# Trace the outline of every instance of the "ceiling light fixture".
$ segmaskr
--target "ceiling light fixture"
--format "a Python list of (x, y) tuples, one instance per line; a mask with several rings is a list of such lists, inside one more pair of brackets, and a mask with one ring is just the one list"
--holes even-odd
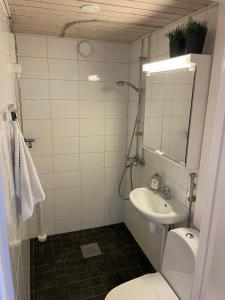
[(83, 5), (79, 8), (84, 12), (91, 13), (95, 13), (99, 11), (100, 9), (101, 8), (97, 5)]

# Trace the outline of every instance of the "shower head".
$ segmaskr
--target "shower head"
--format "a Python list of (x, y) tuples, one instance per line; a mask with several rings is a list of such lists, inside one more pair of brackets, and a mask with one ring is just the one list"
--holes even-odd
[(137, 92), (141, 92), (142, 90), (142, 89), (137, 87), (131, 83), (130, 82), (122, 81), (118, 81), (116, 84), (121, 87), (126, 86), (128, 86), (132, 88)]

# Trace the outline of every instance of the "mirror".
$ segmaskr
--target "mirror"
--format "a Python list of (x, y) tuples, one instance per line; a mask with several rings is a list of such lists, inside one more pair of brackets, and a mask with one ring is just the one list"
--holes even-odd
[(149, 148), (154, 151), (159, 152), (174, 161), (186, 165), (187, 152), (191, 114), (191, 111), (196, 67), (182, 69), (148, 74), (146, 78), (145, 118), (144, 119), (144, 147)]

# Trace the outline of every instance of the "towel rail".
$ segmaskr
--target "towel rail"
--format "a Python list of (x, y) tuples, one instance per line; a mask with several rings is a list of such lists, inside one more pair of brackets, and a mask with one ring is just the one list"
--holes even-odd
[(33, 138), (24, 138), (25, 142), (27, 143), (29, 148), (32, 148), (33, 144), (33, 142), (37, 141)]
[[(25, 142), (27, 143), (29, 148), (33, 148), (32, 147), (33, 142), (37, 141), (33, 138), (24, 138)], [(16, 121), (17, 119), (17, 113), (15, 109), (11, 111), (11, 113), (12, 121)], [(9, 108), (10, 110), (10, 107)]]

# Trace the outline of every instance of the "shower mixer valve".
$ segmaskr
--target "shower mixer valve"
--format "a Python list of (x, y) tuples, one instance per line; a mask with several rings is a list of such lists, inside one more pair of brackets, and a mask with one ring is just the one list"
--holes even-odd
[(127, 158), (128, 163), (129, 161), (129, 166), (136, 166), (141, 165), (139, 166), (144, 166), (145, 164), (144, 158), (140, 158), (139, 155), (134, 155), (136, 156), (126, 156)]

